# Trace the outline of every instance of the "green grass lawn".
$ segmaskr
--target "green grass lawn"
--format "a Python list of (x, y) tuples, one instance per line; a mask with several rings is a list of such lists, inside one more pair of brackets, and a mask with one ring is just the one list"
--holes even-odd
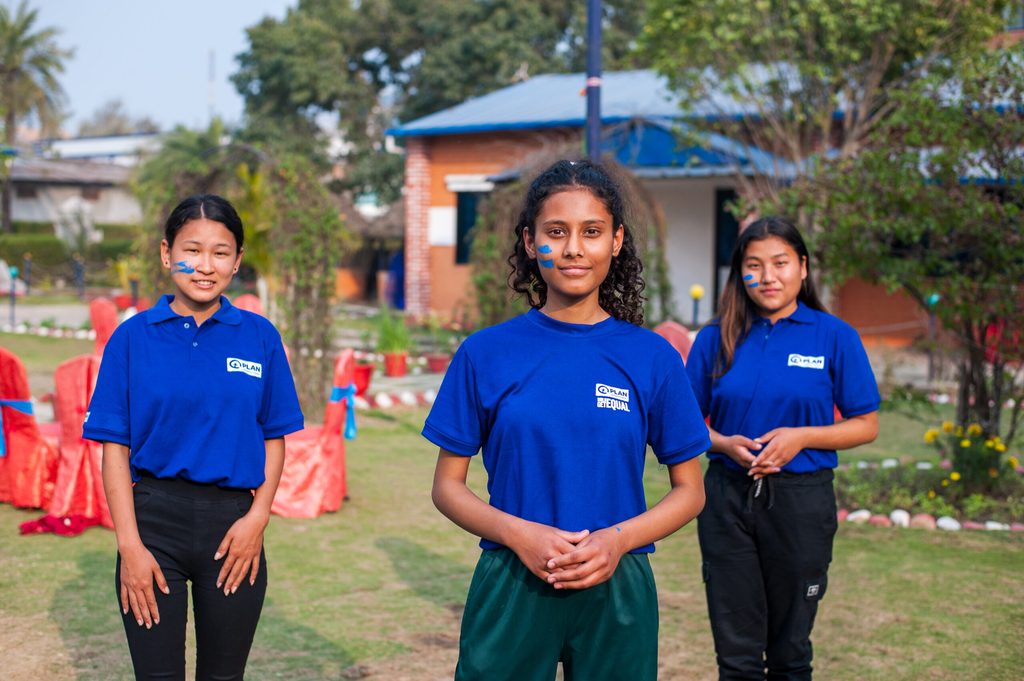
[[(312, 680), (354, 678), (421, 680), (451, 678), (456, 656), (460, 612), (478, 551), (475, 541), (435, 512), (428, 497), (435, 449), (418, 436), (424, 410), (362, 416), (360, 435), (348, 448), (350, 499), (340, 512), (312, 520), (273, 519), (266, 538), (271, 573), (268, 598), (249, 664), (248, 679)], [(949, 533), (843, 526), (837, 538), (828, 594), (820, 611), (814, 638), (818, 678), (844, 680), (1019, 679), (1024, 656), (1019, 639), (1024, 627), (1024, 536), (1001, 533)], [(114, 540), (113, 533), (95, 528), (76, 538), (17, 535), (17, 524), (39, 514), (0, 506), (0, 650), (7, 652), (1, 677), (10, 681), (114, 680), (130, 678), (130, 664), (113, 592)], [(660, 587), (662, 679), (714, 679), (713, 649), (706, 616), (695, 528), (691, 526), (661, 543), (652, 560)], [(666, 472), (651, 460), (646, 477), (651, 501), (667, 489)], [(483, 488), (483, 468), (473, 463), (471, 485)]]

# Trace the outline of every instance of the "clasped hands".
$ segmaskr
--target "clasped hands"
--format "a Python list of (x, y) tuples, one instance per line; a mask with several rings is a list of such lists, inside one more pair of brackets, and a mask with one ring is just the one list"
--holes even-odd
[(622, 556), (629, 549), (623, 545), (621, 530), (615, 526), (592, 532), (586, 530), (571, 532), (538, 523), (523, 521), (508, 546), (532, 573), (556, 589), (585, 589), (608, 580), (614, 572)]
[(777, 473), (805, 447), (800, 428), (783, 427), (771, 430), (759, 437), (751, 439), (741, 435), (734, 435), (727, 438), (727, 455), (740, 465), (748, 469), (748, 474), (756, 479), (760, 479), (768, 475)]

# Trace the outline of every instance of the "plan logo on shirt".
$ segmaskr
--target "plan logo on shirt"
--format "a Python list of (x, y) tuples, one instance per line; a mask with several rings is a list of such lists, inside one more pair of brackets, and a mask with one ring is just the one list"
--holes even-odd
[(788, 362), (787, 366), (794, 366), (798, 367), (822, 370), (825, 368), (825, 360), (824, 356), (805, 356), (793, 353), (788, 356)]
[(227, 360), (227, 372), (241, 372), (253, 377), (262, 378), (262, 365), (255, 362), (229, 357)]
[(629, 412), (629, 390), (615, 387), (599, 383), (595, 384), (595, 393), (597, 397), (597, 407), (611, 410)]

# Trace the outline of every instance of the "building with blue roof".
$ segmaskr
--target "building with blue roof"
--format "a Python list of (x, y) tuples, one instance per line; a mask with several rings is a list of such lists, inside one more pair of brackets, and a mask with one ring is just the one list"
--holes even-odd
[[(466, 301), (470, 292), (469, 241), (479, 199), (504, 178), (515, 175), (528, 157), (549, 148), (581, 148), (586, 111), (585, 73), (540, 75), (393, 128), (387, 132), (406, 141), (406, 305), (412, 313), (451, 313)], [(752, 113), (724, 94), (713, 94), (684, 113), (665, 79), (651, 70), (604, 73), (601, 92), (604, 152), (632, 170), (665, 215), (667, 232), (666, 253), (679, 316), (689, 319), (690, 303), (678, 297), (696, 283), (708, 292), (700, 313), (701, 322), (710, 318), (728, 267), (728, 259), (738, 231), (737, 222), (725, 207), (737, 196), (737, 174), (769, 173), (783, 180), (793, 176), (793, 164), (775, 155), (721, 135), (702, 135), (699, 144), (682, 142), (687, 118), (719, 118)]]

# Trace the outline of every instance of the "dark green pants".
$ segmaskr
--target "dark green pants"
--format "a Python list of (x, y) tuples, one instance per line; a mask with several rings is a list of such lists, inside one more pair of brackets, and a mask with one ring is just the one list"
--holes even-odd
[(475, 570), (463, 616), (459, 660), (455, 677), (457, 681), (553, 681), (559, 660), (563, 663), (565, 681), (653, 681), (657, 678), (658, 606), (654, 579), (647, 554), (626, 554), (609, 581), (586, 590), (557, 590), (534, 576), (510, 549), (484, 550)]

